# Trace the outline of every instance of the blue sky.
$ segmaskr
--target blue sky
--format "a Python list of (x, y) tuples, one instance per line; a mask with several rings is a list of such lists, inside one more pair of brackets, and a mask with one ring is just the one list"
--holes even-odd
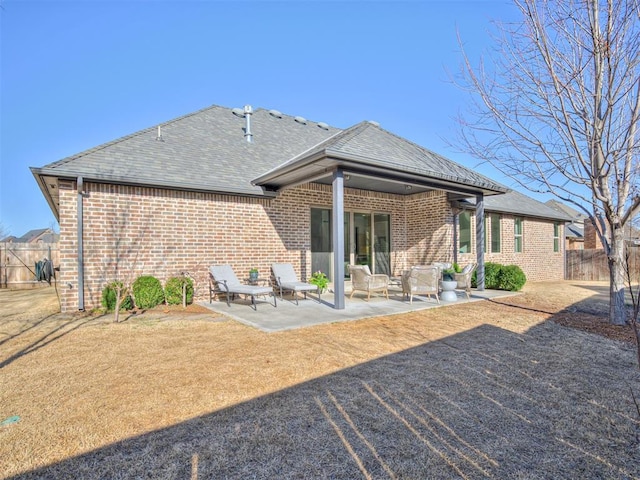
[(507, 20), (516, 14), (508, 0), (478, 1), (242, 1), (45, 1), (5, 0), (0, 3), (1, 59), (0, 96), (0, 222), (6, 231), (19, 236), (31, 229), (49, 227), (56, 221), (28, 167), (47, 164), (117, 138), (214, 104), (234, 108), (249, 104), (345, 128), (363, 120), (376, 120), (384, 128), (513, 187), (513, 183), (492, 169), (450, 148), (445, 139), (454, 139), (457, 112), (465, 107), (466, 95), (450, 82), (449, 73), (458, 72), (461, 59), (457, 38), (457, 29), (474, 59), (491, 44), (488, 33), (491, 19)]

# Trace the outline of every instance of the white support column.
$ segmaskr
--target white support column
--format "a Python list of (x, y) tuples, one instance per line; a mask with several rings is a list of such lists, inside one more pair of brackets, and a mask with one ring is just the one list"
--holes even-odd
[(334, 276), (333, 280), (334, 288), (334, 309), (345, 309), (344, 262), (344, 183), (342, 170), (338, 169), (333, 174), (332, 188), (333, 194), (332, 217), (332, 248), (334, 256)]

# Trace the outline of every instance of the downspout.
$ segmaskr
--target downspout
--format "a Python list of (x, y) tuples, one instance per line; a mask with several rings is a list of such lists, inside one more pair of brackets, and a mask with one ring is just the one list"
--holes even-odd
[(84, 311), (84, 271), (83, 248), (83, 177), (79, 176), (77, 179), (77, 246), (78, 250), (77, 254), (78, 268), (78, 311)]

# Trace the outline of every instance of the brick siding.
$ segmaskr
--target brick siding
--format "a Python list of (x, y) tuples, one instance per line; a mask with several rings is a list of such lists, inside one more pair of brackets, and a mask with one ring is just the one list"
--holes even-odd
[[(559, 280), (564, 279), (564, 254), (563, 250), (564, 238), (564, 225), (560, 223), (559, 240), (559, 251), (554, 253), (554, 221), (549, 221), (528, 217), (523, 217), (522, 252), (515, 252), (515, 217), (511, 215), (500, 215), (501, 230), (500, 253), (491, 253), (491, 219), (485, 210), (486, 224), (487, 248), (485, 252), (485, 262), (491, 262), (503, 264), (514, 264), (520, 266), (525, 274), (528, 281)], [(458, 263), (462, 265), (477, 261), (475, 241), (475, 215), (471, 215), (472, 249), (471, 253), (458, 254)]]
[[(85, 309), (99, 307), (102, 290), (107, 283), (116, 279), (130, 283), (141, 274), (152, 274), (162, 281), (186, 271), (195, 277), (196, 300), (208, 299), (208, 267), (212, 264), (230, 264), (240, 278), (247, 276), (250, 268), (257, 267), (263, 277), (269, 275), (271, 262), (291, 262), (301, 278), (308, 278), (311, 272), (310, 207), (332, 208), (331, 186), (311, 184), (283, 191), (271, 199), (106, 184), (86, 183), (83, 203), (84, 227)], [(345, 188), (344, 205), (347, 211), (386, 213), (391, 215), (391, 269), (396, 275), (410, 265), (452, 260), (452, 214), (445, 192), (433, 192), (402, 196)], [(62, 310), (67, 311), (78, 309), (77, 240), (77, 195), (75, 182), (60, 182), (60, 273)], [(553, 222), (525, 222), (525, 253), (518, 255), (487, 255), (487, 261), (502, 261), (509, 258), (522, 265), (529, 279), (561, 278), (562, 254), (552, 255), (547, 247), (553, 248)], [(513, 232), (513, 221), (504, 216), (503, 248), (508, 249), (509, 227)]]

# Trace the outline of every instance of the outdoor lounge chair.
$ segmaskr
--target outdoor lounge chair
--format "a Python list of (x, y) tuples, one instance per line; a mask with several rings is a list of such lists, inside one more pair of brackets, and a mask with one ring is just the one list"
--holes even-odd
[(402, 273), (402, 282), (403, 296), (408, 296), (412, 305), (413, 295), (435, 295), (437, 302), (440, 303), (438, 292), (439, 288), (440, 272), (438, 266), (416, 266)]
[(475, 263), (465, 266), (461, 273), (457, 273), (453, 276), (457, 283), (457, 289), (462, 289), (464, 290), (468, 300), (470, 300), (470, 291), (472, 280), (472, 276), (477, 266)]
[(255, 302), (255, 297), (261, 295), (269, 295), (273, 296), (274, 302), (274, 306), (277, 307), (276, 295), (270, 286), (261, 286), (247, 285), (240, 282), (230, 265), (214, 265), (209, 268), (210, 277), (215, 287), (216, 292), (226, 294), (227, 305), (230, 306), (230, 296), (237, 294), (251, 296), (251, 305), (257, 312), (257, 306)]
[(367, 292), (367, 300), (370, 299), (371, 292), (382, 291), (388, 300), (388, 294), (389, 276), (385, 274), (371, 274), (370, 270), (368, 265), (349, 265), (349, 269), (352, 285), (352, 291), (349, 298), (351, 299), (356, 290)]
[(298, 305), (298, 292), (303, 292), (306, 299), (307, 292), (314, 291), (318, 293), (318, 300), (320, 303), (320, 290), (318, 286), (308, 283), (299, 281), (291, 263), (274, 263), (272, 266), (272, 270), (278, 287), (280, 291), (281, 301), (283, 297), (283, 291), (291, 291), (295, 297), (296, 305)]

